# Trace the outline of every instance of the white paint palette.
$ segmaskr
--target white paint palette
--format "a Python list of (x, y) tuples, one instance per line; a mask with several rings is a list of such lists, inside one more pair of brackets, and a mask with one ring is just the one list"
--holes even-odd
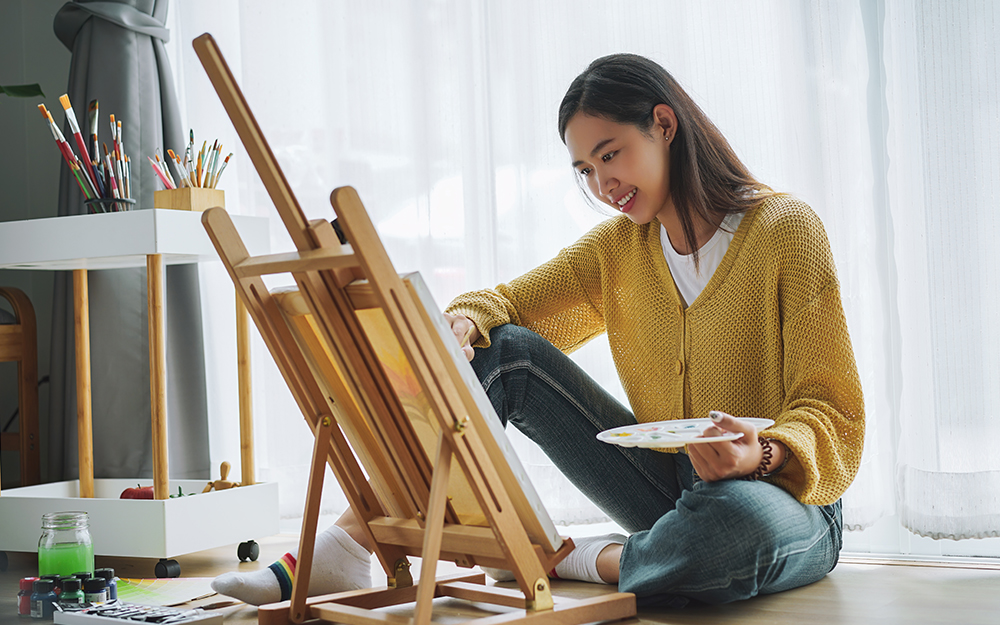
[[(709, 418), (697, 418), (634, 424), (602, 431), (597, 436), (598, 440), (624, 447), (663, 448), (673, 448), (695, 443), (704, 443), (741, 439), (744, 433), (727, 433), (712, 437), (702, 437), (702, 433), (714, 422)], [(759, 418), (739, 418), (741, 422), (752, 424), (758, 432), (774, 424), (774, 420)]]

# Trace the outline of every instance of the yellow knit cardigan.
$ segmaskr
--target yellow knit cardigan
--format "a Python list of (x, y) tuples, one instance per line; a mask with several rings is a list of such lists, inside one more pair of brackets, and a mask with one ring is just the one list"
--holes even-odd
[(746, 213), (722, 261), (698, 299), (684, 309), (660, 247), (660, 223), (637, 225), (622, 216), (603, 222), (545, 264), (503, 285), (458, 296), (446, 311), (471, 317), (483, 336), (475, 346), (487, 347), (491, 328), (510, 322), (533, 330), (568, 354), (602, 332), (607, 332), (614, 362), (638, 422), (704, 417), (714, 408), (737, 416), (770, 418), (777, 422), (763, 434), (784, 443), (795, 455), (784, 470), (769, 479), (804, 503), (823, 505), (836, 501), (852, 482), (859, 466), (864, 440), (863, 399), (830, 248), (822, 223), (808, 205), (788, 196), (777, 194)]

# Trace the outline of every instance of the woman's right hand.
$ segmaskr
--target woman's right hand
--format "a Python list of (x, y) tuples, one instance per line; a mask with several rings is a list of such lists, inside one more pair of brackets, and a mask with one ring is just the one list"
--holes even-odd
[(463, 315), (451, 315), (444, 312), (444, 316), (468, 360), (471, 361), (474, 356), (474, 350), (472, 345), (481, 335), (472, 320)]

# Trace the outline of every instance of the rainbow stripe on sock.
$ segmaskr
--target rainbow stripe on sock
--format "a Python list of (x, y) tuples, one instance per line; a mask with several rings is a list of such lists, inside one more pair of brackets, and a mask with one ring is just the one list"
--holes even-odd
[(286, 601), (291, 599), (292, 587), (295, 577), (296, 559), (291, 553), (287, 553), (268, 567), (275, 575), (278, 581), (281, 592), (281, 601)]

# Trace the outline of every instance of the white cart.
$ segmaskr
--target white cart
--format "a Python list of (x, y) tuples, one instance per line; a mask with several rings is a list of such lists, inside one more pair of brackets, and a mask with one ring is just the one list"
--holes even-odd
[[(279, 528), (277, 483), (256, 483), (254, 471), (247, 312), (237, 297), (237, 332), (242, 475), (240, 488), (170, 499), (170, 492), (200, 493), (206, 480), (168, 480), (166, 437), (166, 375), (164, 319), (164, 265), (217, 260), (216, 253), (201, 224), (201, 213), (173, 210), (153, 209), (0, 223), (0, 269), (73, 270), (74, 291), (79, 479), (0, 491), (0, 551), (36, 551), (42, 513), (65, 510), (88, 511), (92, 538), (98, 555), (161, 558), (155, 572), (159, 578), (180, 575), (175, 556), (277, 533)], [(135, 485), (135, 479), (94, 479), (91, 402), (87, 271), (140, 266), (147, 267), (154, 500), (119, 500), (122, 489)], [(251, 254), (269, 252), (268, 219), (236, 216), (232, 218)], [(240, 556), (257, 557), (251, 541), (240, 545)]]

